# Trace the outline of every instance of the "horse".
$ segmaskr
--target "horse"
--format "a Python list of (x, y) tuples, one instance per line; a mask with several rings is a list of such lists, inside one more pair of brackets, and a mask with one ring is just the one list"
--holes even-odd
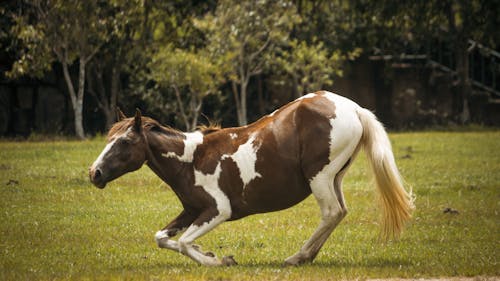
[[(126, 118), (120, 110), (120, 119), (109, 131), (106, 146), (89, 169), (90, 181), (101, 190), (109, 182), (125, 174), (139, 169), (144, 163), (172, 189), (182, 204), (183, 210), (176, 218), (155, 234), (155, 240), (159, 247), (179, 252), (200, 264), (209, 266), (232, 265), (237, 263), (231, 255), (220, 259), (211, 252), (204, 252), (193, 242), (225, 221), (237, 220), (250, 215), (281, 210), (291, 207), (302, 201), (312, 193), (321, 210), (321, 221), (314, 233), (296, 253), (285, 260), (285, 265), (298, 265), (313, 261), (329, 236), (348, 212), (342, 191), (342, 180), (360, 149), (364, 149), (373, 172), (382, 207), (382, 236), (392, 238), (397, 237), (411, 216), (413, 205), (411, 192), (405, 190), (393, 154), (390, 141), (384, 128), (372, 112), (344, 97), (325, 91), (320, 91), (302, 96), (247, 126), (228, 128), (207, 127), (191, 132), (183, 132), (161, 124), (154, 119), (142, 116), (141, 112), (137, 109), (134, 117)], [(181, 233), (177, 241), (171, 239)]]

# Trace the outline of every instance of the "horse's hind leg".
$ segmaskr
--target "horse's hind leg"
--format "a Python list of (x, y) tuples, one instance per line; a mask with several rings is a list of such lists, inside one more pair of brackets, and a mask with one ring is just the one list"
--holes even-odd
[(313, 261), (319, 251), (330, 235), (347, 213), (346, 207), (341, 189), (342, 179), (349, 165), (349, 160), (336, 175), (333, 180), (330, 173), (320, 172), (310, 183), (312, 192), (320, 207), (322, 216), (320, 224), (310, 238), (297, 253), (285, 260), (285, 265), (297, 265)]

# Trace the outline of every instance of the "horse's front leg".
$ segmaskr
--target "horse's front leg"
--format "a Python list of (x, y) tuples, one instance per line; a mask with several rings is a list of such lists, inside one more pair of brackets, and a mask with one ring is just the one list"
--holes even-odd
[(179, 252), (180, 250), (177, 242), (169, 239), (175, 236), (179, 233), (184, 231), (188, 226), (192, 224), (199, 215), (194, 213), (183, 210), (176, 218), (161, 230), (155, 234), (155, 238), (156, 242), (160, 248), (164, 248), (172, 250)]
[(199, 249), (199, 247), (192, 244), (195, 240), (208, 232), (223, 222), (230, 218), (230, 212), (222, 212), (216, 208), (210, 208), (201, 213), (199, 217), (193, 222), (179, 239), (177, 244), (181, 253), (189, 257), (200, 264), (211, 266), (230, 265), (235, 265), (237, 264), (232, 256), (226, 257), (219, 259), (212, 253), (202, 253)]

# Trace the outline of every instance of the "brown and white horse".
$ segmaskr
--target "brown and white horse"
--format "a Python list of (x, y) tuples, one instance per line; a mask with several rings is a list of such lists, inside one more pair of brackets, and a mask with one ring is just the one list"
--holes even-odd
[[(204, 265), (225, 265), (236, 264), (231, 257), (219, 259), (211, 253), (204, 253), (193, 242), (223, 222), (242, 218), (249, 215), (280, 210), (293, 206), (313, 194), (321, 210), (321, 222), (314, 233), (296, 254), (286, 259), (285, 264), (296, 265), (312, 261), (334, 229), (347, 213), (346, 205), (341, 188), (343, 178), (360, 148), (364, 148), (374, 172), (376, 185), (381, 196), (383, 215), (383, 235), (388, 236), (397, 236), (410, 216), (413, 206), (411, 196), (403, 187), (388, 137), (383, 127), (372, 113), (348, 99), (329, 92), (322, 91), (303, 96), (248, 126), (222, 129), (208, 129), (187, 133), (163, 126), (153, 119), (142, 116), (139, 110), (133, 118), (123, 118), (110, 129), (107, 145), (89, 170), (90, 181), (99, 188), (104, 188), (107, 183), (126, 173), (137, 170), (145, 163), (164, 181), (170, 186), (182, 203), (184, 210), (171, 222), (154, 236), (158, 246), (179, 252)], [(170, 239), (181, 233), (177, 241)]]

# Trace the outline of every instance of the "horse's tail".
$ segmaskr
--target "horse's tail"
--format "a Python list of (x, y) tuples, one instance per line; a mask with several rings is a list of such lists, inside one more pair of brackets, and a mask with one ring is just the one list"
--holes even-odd
[(363, 127), (363, 133), (361, 141), (373, 171), (378, 192), (379, 192), (382, 209), (382, 238), (387, 239), (392, 237), (397, 238), (402, 230), (405, 224), (411, 217), (411, 213), (414, 208), (412, 193), (405, 190), (403, 186), (401, 177), (397, 168), (392, 150), (391, 144), (387, 134), (383, 126), (377, 119), (373, 113), (363, 108), (358, 108), (358, 115)]

